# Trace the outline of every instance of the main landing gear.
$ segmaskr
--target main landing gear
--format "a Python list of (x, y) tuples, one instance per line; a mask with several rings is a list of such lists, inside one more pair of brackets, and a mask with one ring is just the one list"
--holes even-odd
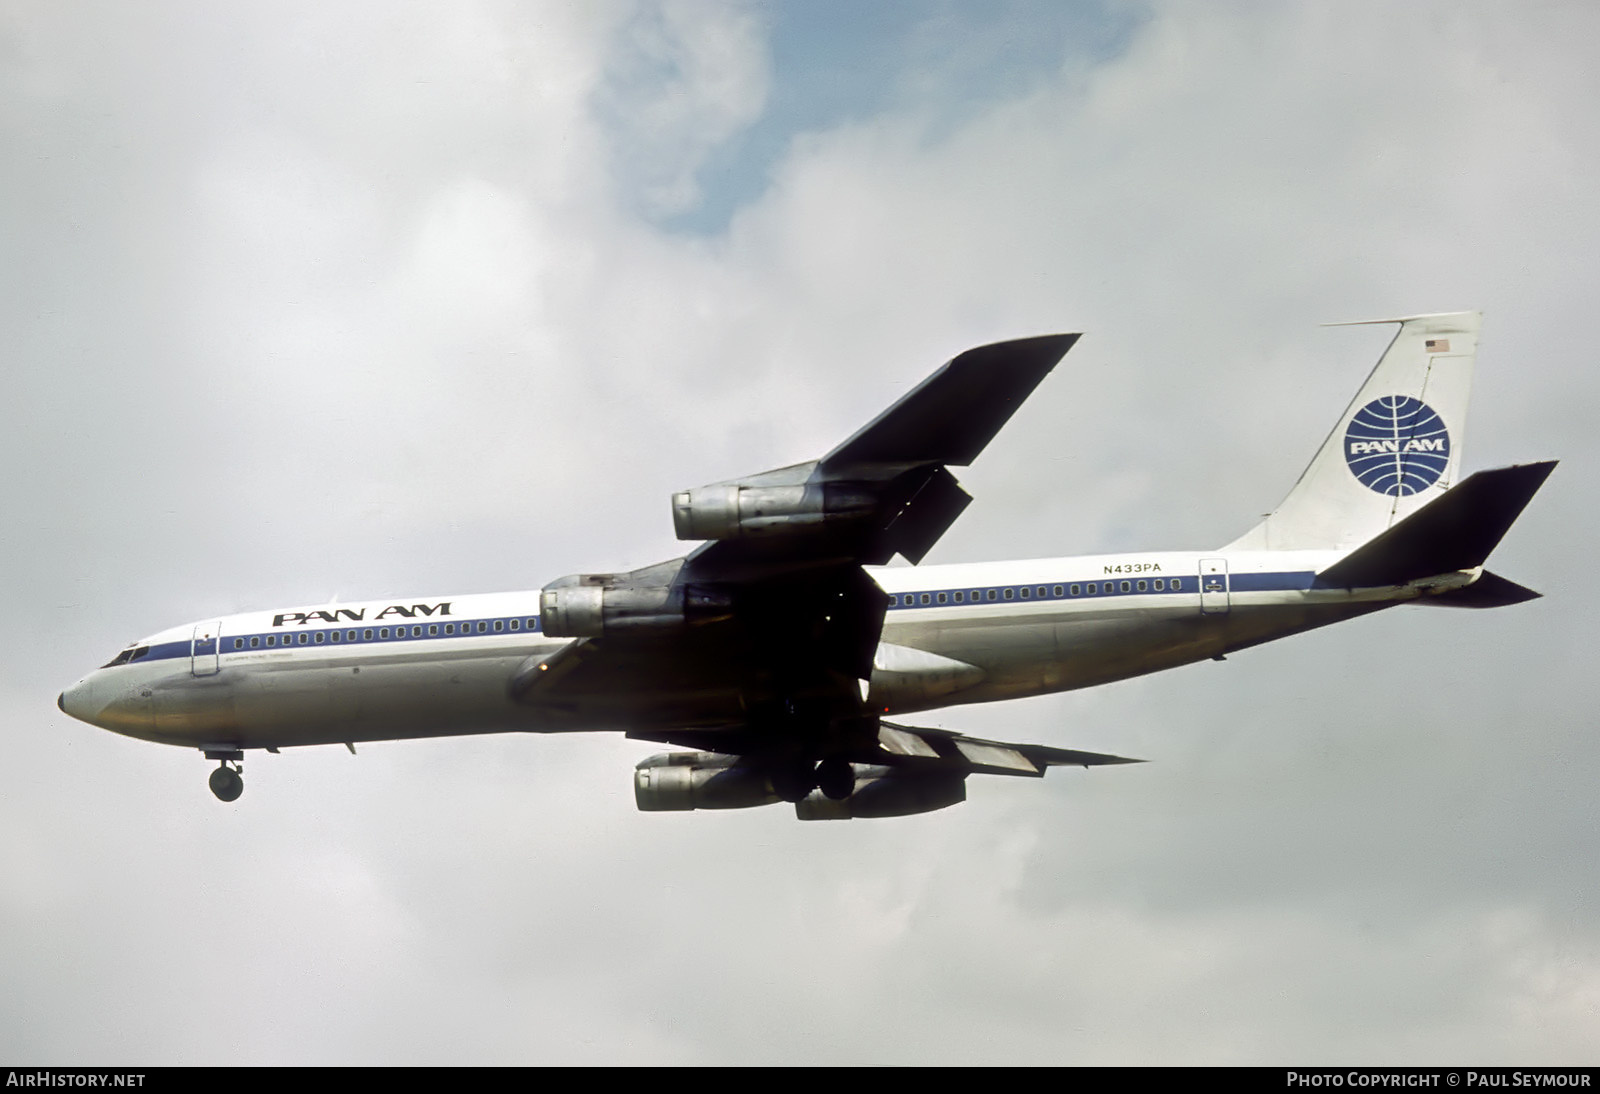
[(242, 795), (244, 788), (242, 769), (243, 751), (206, 751), (204, 757), (221, 761), (219, 767), (213, 771), (209, 779), (209, 786), (215, 796), (223, 802), (233, 802)]
[(831, 757), (814, 764), (807, 760), (781, 766), (772, 773), (773, 787), (781, 801), (799, 802), (815, 789), (819, 789), (829, 800), (842, 801), (850, 797), (855, 789), (856, 779), (852, 763), (841, 758)]
[(856, 780), (852, 764), (845, 760), (835, 757), (824, 760), (818, 764), (815, 774), (817, 787), (829, 800), (842, 801), (850, 797), (855, 788)]

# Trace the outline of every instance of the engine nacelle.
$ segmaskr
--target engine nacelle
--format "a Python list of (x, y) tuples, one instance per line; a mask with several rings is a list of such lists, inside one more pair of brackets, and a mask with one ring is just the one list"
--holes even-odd
[(716, 484), (676, 493), (672, 497), (675, 533), (680, 540), (712, 540), (810, 532), (833, 528), (869, 517), (878, 502), (878, 492), (862, 484), (846, 482), (812, 482), (793, 485), (766, 485)]
[(732, 609), (731, 597), (722, 590), (697, 586), (626, 584), (626, 574), (591, 574), (565, 577), (543, 588), (540, 595), (541, 631), (548, 636), (597, 638), (609, 634), (671, 634), (689, 625), (726, 618)]
[(939, 810), (966, 801), (965, 773), (956, 772), (914, 773), (886, 767), (864, 767), (857, 765), (856, 789), (846, 800), (832, 800), (816, 789), (796, 805), (796, 815), (799, 820), (862, 819), (912, 815)]
[(713, 753), (690, 752), (658, 754), (637, 765), (635, 775), (635, 796), (637, 808), (642, 811), (671, 811), (746, 808), (770, 804), (779, 800), (767, 772), (739, 765), (739, 757)]

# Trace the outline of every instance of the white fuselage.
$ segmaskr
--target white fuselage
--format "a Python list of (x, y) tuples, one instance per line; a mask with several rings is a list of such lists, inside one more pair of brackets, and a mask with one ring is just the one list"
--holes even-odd
[[(202, 749), (234, 750), (494, 732), (628, 729), (647, 721), (664, 696), (647, 690), (609, 689), (554, 710), (517, 703), (507, 689), (519, 670), (557, 653), (569, 640), (548, 638), (538, 630), (538, 590), (503, 594), (413, 598), (241, 614), (172, 628), (142, 640), (61, 694), (61, 709), (81, 719), (132, 737)], [(869, 570), (890, 598), (867, 702), (875, 712), (888, 714), (1076, 689), (1190, 663), (1468, 583), (1473, 573), (1409, 585), (1354, 590), (1313, 588), (1313, 575), (1337, 557), (1337, 552), (1229, 551), (1131, 554)]]

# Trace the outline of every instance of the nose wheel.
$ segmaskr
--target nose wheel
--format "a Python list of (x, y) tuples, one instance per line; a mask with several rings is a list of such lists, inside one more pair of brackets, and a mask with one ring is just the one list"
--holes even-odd
[(244, 788), (242, 776), (242, 752), (206, 752), (206, 758), (221, 760), (218, 768), (212, 772), (209, 778), (209, 786), (214, 795), (223, 802), (231, 802), (236, 800), (242, 795)]

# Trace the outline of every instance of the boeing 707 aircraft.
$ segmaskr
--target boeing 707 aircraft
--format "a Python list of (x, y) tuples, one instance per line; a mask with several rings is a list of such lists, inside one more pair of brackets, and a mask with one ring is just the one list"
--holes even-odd
[[(74, 718), (132, 737), (199, 750), (218, 763), (209, 784), (221, 801), (239, 798), (245, 750), (496, 732), (610, 730), (681, 749), (646, 758), (634, 771), (640, 810), (726, 809), (790, 801), (801, 820), (882, 817), (928, 812), (964, 801), (969, 775), (1042, 776), (1050, 767), (1136, 763), (1120, 756), (979, 738), (900, 722), (913, 712), (1083, 688), (1198, 661), (1404, 603), (1488, 609), (1539, 595), (1484, 569), (1485, 560), (1554, 468), (1554, 460), (1479, 472), (1457, 482), (1480, 316), (1466, 312), (1398, 318), (1395, 338), (1282, 505), (1236, 541), (1214, 549), (928, 566), (916, 566), (971, 500), (948, 468), (969, 466), (1080, 336), (1066, 333), (987, 345), (961, 354), (821, 459), (673, 494), (676, 537), (701, 544), (683, 557), (632, 572), (570, 575), (528, 592), (420, 597), (278, 609), (188, 623), (140, 639), (60, 694), (59, 707)], [(885, 569), (896, 554), (914, 565)]]

